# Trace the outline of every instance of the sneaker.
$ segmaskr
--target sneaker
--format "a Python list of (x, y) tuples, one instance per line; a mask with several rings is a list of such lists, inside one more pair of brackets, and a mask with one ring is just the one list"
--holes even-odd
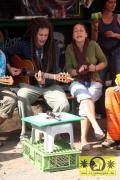
[(116, 142), (114, 140), (110, 139), (106, 139), (103, 143), (102, 141), (102, 146), (105, 147), (110, 147)]

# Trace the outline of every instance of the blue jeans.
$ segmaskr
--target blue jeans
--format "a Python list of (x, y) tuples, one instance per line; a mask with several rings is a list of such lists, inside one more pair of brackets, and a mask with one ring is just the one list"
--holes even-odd
[(107, 58), (108, 62), (108, 66), (102, 71), (100, 73), (100, 77), (103, 82), (104, 83), (106, 79), (107, 74), (109, 71), (110, 75), (110, 80), (111, 78), (113, 85), (114, 83), (114, 81), (116, 77), (116, 74), (120, 73), (120, 46), (117, 47), (117, 48), (110, 52), (109, 50), (109, 52), (105, 52), (105, 54)]

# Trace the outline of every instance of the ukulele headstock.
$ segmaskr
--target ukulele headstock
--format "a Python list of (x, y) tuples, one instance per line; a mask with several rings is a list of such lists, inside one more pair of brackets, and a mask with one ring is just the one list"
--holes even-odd
[(70, 75), (71, 74), (66, 73), (62, 73), (62, 72), (58, 74), (57, 73), (55, 79), (58, 81), (65, 83), (69, 83), (74, 80)]
[(13, 80), (12, 76), (6, 76), (4, 77), (0, 77), (0, 83), (2, 84), (9, 85), (13, 85), (14, 80)]

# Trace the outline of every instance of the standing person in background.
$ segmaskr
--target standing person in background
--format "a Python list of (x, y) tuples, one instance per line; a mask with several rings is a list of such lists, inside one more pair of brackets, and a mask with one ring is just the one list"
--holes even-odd
[[(116, 79), (115, 81), (117, 85), (114, 87), (110, 87), (106, 90), (105, 97), (105, 106), (107, 118), (107, 135), (105, 140), (102, 144), (103, 147), (109, 147), (118, 143), (119, 142), (120, 144), (120, 82)], [(120, 150), (120, 146), (119, 144), (117, 148), (119, 148)]]
[(83, 121), (81, 121), (81, 149), (84, 150), (88, 150), (90, 149), (90, 145), (88, 143), (87, 136), (90, 124), (91, 123), (95, 133), (95, 135), (98, 140), (102, 140), (103, 139), (105, 135), (102, 130), (99, 126), (96, 120), (95, 113), (95, 107), (94, 102), (98, 100), (102, 94), (102, 85), (101, 81), (99, 77), (99, 71), (103, 70), (106, 66), (107, 62), (106, 58), (98, 44), (94, 41), (92, 41), (88, 40), (88, 34), (84, 25), (82, 24), (76, 24), (73, 28), (73, 42), (67, 46), (65, 55), (66, 57), (66, 69), (70, 74), (71, 76), (75, 78), (75, 81), (71, 83), (69, 89), (72, 96), (76, 97), (79, 104), (79, 115), (85, 117)]
[(119, 14), (115, 14), (114, 11), (116, 7), (116, 0), (104, 0), (104, 1), (100, 3), (103, 5), (101, 17), (97, 20), (93, 20), (92, 23), (92, 39), (97, 41), (105, 54), (108, 60), (108, 65), (106, 69), (101, 72), (101, 79), (105, 82), (108, 70), (110, 74), (110, 80), (111, 78), (113, 85), (114, 83), (115, 75), (118, 73), (120, 73), (120, 16)]
[[(47, 19), (43, 18), (38, 18), (40, 19), (33, 19), (32, 23), (29, 30), (27, 34), (30, 36), (21, 40), (13, 46), (4, 50), (8, 60), (12, 55), (16, 54), (24, 58), (25, 59), (31, 59), (31, 60), (35, 66), (36, 70), (39, 71), (37, 75), (37, 76), (34, 77), (34, 85), (25, 84), (21, 84), (20, 87), (21, 87), (19, 91), (18, 92), (18, 105), (20, 117), (24, 117), (33, 115), (31, 105), (37, 101), (40, 96), (43, 96), (48, 105), (50, 106), (53, 111), (53, 112), (68, 111), (69, 111), (69, 103), (65, 94), (61, 86), (58, 85), (56, 81), (52, 80), (45, 79), (44, 76), (44, 72), (51, 73), (55, 74), (59, 72), (59, 68), (57, 66), (59, 59), (59, 51), (57, 47), (54, 42), (53, 36), (53, 32), (52, 27), (50, 23)], [(17, 75), (21, 73), (21, 70), (15, 68), (10, 65), (9, 60), (7, 64), (8, 68), (12, 75)], [(24, 130), (23, 129), (22, 135), (24, 134)]]

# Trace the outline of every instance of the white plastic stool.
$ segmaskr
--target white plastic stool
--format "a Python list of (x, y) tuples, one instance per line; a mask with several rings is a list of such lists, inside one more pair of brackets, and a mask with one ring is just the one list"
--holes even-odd
[(31, 139), (32, 137), (32, 143), (37, 140), (38, 142), (39, 138), (39, 134), (42, 133), (44, 134), (44, 148), (45, 152), (52, 152), (54, 148), (54, 140), (56, 135), (59, 134), (64, 133), (68, 133), (70, 137), (70, 144), (71, 148), (74, 148), (74, 143), (73, 130), (72, 123), (67, 123), (65, 124), (56, 125), (52, 126), (48, 126), (44, 128), (40, 128), (36, 126), (33, 126), (32, 128), (32, 132), (31, 137), (32, 135)]

